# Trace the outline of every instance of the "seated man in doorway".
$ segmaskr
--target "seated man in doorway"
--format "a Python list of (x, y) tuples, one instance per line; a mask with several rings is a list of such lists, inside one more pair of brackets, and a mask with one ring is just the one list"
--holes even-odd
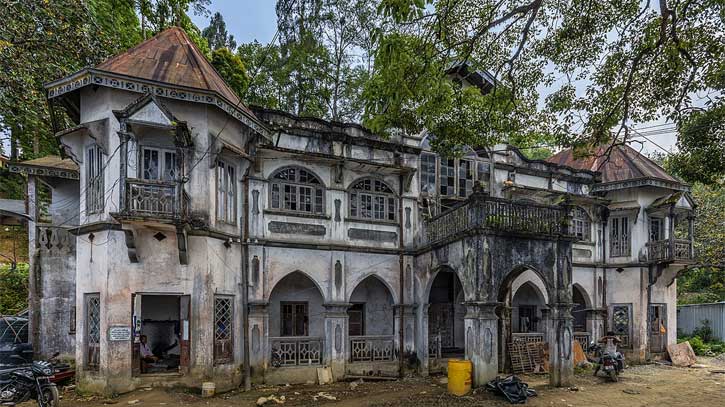
[(148, 345), (148, 339), (146, 335), (140, 335), (140, 355), (143, 362), (152, 363), (156, 362), (160, 359), (156, 356), (155, 356)]

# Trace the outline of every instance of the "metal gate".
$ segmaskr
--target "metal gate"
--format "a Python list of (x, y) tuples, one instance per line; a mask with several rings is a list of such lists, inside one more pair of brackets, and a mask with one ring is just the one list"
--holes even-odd
[(441, 344), (439, 345), (443, 348), (452, 348), (455, 346), (454, 337), (454, 317), (455, 319), (454, 306), (452, 303), (435, 303), (430, 304), (429, 313), (429, 337), (440, 335)]
[(666, 306), (665, 304), (650, 304), (649, 309), (649, 350), (653, 353), (660, 353), (665, 352), (667, 344), (667, 329)]

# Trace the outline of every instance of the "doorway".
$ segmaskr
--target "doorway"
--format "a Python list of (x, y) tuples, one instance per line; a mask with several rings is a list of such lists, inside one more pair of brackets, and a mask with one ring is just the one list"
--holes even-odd
[(465, 309), (463, 304), (464, 300), (462, 285), (455, 272), (441, 271), (436, 275), (431, 287), (429, 297), (428, 322), (428, 330), (429, 344), (431, 355), (440, 354), (440, 358), (463, 357), (465, 344), (464, 331), (464, 323)]
[(184, 372), (189, 364), (189, 345), (190, 341), (189, 312), (189, 296), (181, 295), (153, 294), (137, 294), (133, 295), (133, 326), (134, 332), (133, 355), (133, 372), (135, 376), (146, 374), (179, 374)]
[(665, 352), (667, 344), (667, 329), (666, 304), (650, 304), (649, 309), (649, 347), (651, 353), (661, 353)]

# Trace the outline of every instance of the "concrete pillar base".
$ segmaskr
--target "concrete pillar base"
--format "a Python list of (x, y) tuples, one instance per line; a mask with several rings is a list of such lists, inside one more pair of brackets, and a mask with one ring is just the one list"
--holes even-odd
[(325, 309), (324, 329), (325, 335), (324, 353), (323, 357), (325, 364), (331, 368), (334, 380), (339, 380), (345, 376), (346, 361), (349, 354), (348, 335), (348, 319), (347, 310), (351, 304), (345, 303), (329, 303), (324, 305)]
[(471, 361), (473, 366), (472, 379), (474, 387), (481, 387), (498, 375), (498, 318), (495, 312), (498, 303), (467, 302), (464, 322), (466, 359)]
[(551, 310), (548, 319), (547, 340), (549, 344), (550, 370), (550, 385), (557, 387), (562, 387), (571, 385), (574, 376), (573, 355), (573, 319), (571, 315), (572, 303), (559, 303), (550, 306)]

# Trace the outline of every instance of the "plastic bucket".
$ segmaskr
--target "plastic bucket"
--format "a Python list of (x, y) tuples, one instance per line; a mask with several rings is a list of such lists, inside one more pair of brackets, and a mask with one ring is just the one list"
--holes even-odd
[(201, 394), (203, 398), (212, 397), (214, 396), (215, 392), (215, 383), (213, 382), (203, 382), (202, 385)]
[(462, 396), (467, 394), (471, 391), (472, 375), (472, 363), (468, 360), (452, 359), (448, 361), (448, 380), (447, 389), (449, 393), (458, 396)]

